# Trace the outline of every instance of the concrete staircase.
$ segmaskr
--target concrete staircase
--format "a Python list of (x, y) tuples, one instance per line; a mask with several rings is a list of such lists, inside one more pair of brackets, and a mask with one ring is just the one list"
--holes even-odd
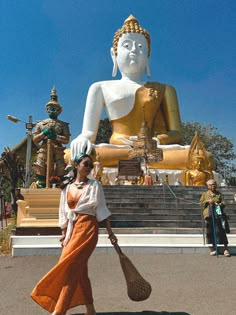
[[(199, 201), (200, 196), (206, 187), (179, 187), (157, 186), (104, 186), (104, 190), (108, 206), (112, 213), (111, 220), (114, 231), (119, 239), (119, 243), (125, 252), (174, 253), (202, 253), (208, 251), (208, 246), (204, 244), (203, 231)], [(31, 227), (23, 227), (16, 229), (16, 235), (12, 236), (12, 256), (39, 255), (59, 255), (61, 251), (58, 232), (60, 231), (56, 226), (49, 228)], [(231, 253), (236, 254), (236, 204), (233, 197), (236, 192), (236, 187), (232, 188), (222, 188), (221, 190), (224, 195), (226, 204), (226, 212), (230, 217), (229, 222), (232, 234), (228, 235)], [(106, 235), (105, 228), (101, 225), (98, 245), (95, 251), (100, 251), (109, 253), (114, 251)]]
[[(202, 193), (206, 187), (197, 187), (185, 186), (183, 187), (165, 186), (107, 186), (104, 188), (107, 204), (112, 213), (111, 221), (113, 226), (117, 231), (121, 232), (131, 228), (140, 229), (144, 233), (149, 232), (161, 234), (165, 233), (170, 234), (170, 233), (181, 234), (186, 233), (197, 234), (202, 233), (202, 225), (201, 210), (199, 204), (199, 200)], [(226, 207), (226, 211), (229, 216), (229, 222), (231, 229), (231, 233), (236, 233), (236, 203), (233, 198), (236, 188), (225, 188), (221, 190), (225, 198)]]

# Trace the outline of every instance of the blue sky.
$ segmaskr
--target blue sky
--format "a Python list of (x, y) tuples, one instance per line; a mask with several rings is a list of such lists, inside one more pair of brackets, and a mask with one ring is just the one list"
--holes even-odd
[(0, 5), (0, 32), (1, 36), (0, 63), (0, 102), (1, 106), (0, 123), (0, 153), (8, 146), (13, 147), (19, 143), (26, 134), (25, 126), (21, 123), (15, 124), (6, 119), (7, 114), (13, 115), (25, 121), (32, 115), (34, 121), (46, 118), (45, 105), (49, 100), (52, 87), (56, 86), (60, 104), (63, 106), (63, 111), (59, 118), (70, 123), (71, 140), (81, 132), (84, 109), (88, 89), (92, 82), (111, 79), (112, 65), (110, 53), (114, 32), (119, 28), (130, 14), (134, 15), (142, 26), (149, 31), (152, 41), (152, 50), (150, 60), (151, 80), (173, 85), (177, 91), (182, 121), (195, 121), (216, 126), (221, 134), (233, 140), (236, 146), (236, 40), (236, 1), (224, 0), (123, 0), (21, 0), (1, 0)]

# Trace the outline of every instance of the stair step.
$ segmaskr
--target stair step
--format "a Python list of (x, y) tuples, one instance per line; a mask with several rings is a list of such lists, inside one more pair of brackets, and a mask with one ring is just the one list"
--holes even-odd
[(177, 228), (182, 227), (189, 227), (198, 228), (199, 226), (199, 222), (184, 222), (180, 223), (175, 221), (168, 221), (163, 224), (164, 223), (157, 220), (155, 221), (147, 221), (149, 220), (141, 221), (124, 221), (118, 220), (120, 221), (112, 221), (111, 223), (112, 227), (128, 227), (133, 228), (133, 226), (138, 227), (158, 227), (162, 228), (169, 227), (173, 227)]
[[(178, 235), (170, 234), (163, 235), (157, 234), (116, 234), (119, 240), (119, 244), (124, 252), (139, 252), (162, 253), (207, 253), (209, 245), (204, 245), (202, 235), (200, 234), (193, 235), (179, 234)], [(11, 240), (12, 244), (12, 256), (45, 255), (60, 255), (61, 251), (61, 247), (59, 241), (60, 235), (56, 236), (12, 236)], [(107, 235), (99, 234), (99, 238), (96, 251), (109, 253), (110, 252), (114, 252), (114, 249), (107, 237)], [(236, 253), (236, 234), (229, 239), (230, 245), (229, 247), (232, 254)], [(221, 246), (220, 248), (221, 252), (223, 249)]]
[(120, 209), (125, 208), (129, 209), (131, 208), (138, 209), (142, 208), (153, 209), (160, 209), (177, 211), (179, 210), (198, 211), (200, 214), (200, 207), (198, 206), (190, 205), (186, 204), (180, 205), (164, 203), (137, 203), (133, 202), (125, 203), (113, 203), (107, 202), (107, 207), (108, 205), (109, 209)]
[(151, 214), (160, 215), (167, 215), (165, 216), (172, 215), (182, 215), (186, 216), (191, 215), (198, 215), (199, 217), (201, 216), (200, 211), (199, 209), (189, 211), (189, 209), (169, 209), (163, 208), (165, 209), (155, 208), (134, 208), (136, 207), (128, 208), (114, 208), (108, 207), (113, 215), (120, 214), (118, 215), (123, 215), (127, 213), (132, 214), (146, 214), (147, 216)]
[(201, 222), (201, 217), (197, 214), (190, 214), (186, 216), (184, 213), (183, 215), (172, 213), (174, 214), (156, 214), (136, 213), (124, 213), (126, 214), (113, 213), (111, 217), (111, 221), (122, 220), (124, 221), (129, 220), (138, 221), (136, 220), (143, 221), (141, 220), (150, 221), (161, 221), (165, 223), (170, 221), (187, 222), (196, 221)]
[[(177, 234), (175, 235), (184, 234), (202, 234), (202, 228), (181, 227), (131, 227), (133, 228), (127, 227), (113, 227), (113, 230), (115, 234), (166, 234)], [(99, 233), (102, 234), (107, 234), (107, 232), (105, 228), (104, 227), (100, 227), (99, 229)]]

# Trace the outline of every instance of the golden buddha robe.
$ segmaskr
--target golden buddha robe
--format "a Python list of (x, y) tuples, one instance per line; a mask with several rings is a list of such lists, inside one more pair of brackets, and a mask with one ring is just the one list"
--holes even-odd
[[(110, 144), (119, 146), (115, 147), (103, 146), (100, 147), (96, 146), (96, 154), (99, 154), (100, 160), (104, 167), (117, 167), (118, 161), (128, 159), (128, 153), (133, 148), (123, 147), (124, 143), (120, 138), (122, 137), (128, 140), (132, 136), (137, 136), (140, 130), (143, 120), (145, 119), (152, 135), (166, 135), (166, 137), (160, 140), (160, 144), (179, 144), (181, 141), (181, 124), (178, 106), (176, 106), (177, 99), (175, 89), (167, 85), (155, 82), (147, 82), (145, 85), (138, 88), (135, 94), (135, 100), (133, 108), (127, 115), (118, 119), (111, 120), (113, 131), (110, 141)], [(188, 150), (183, 147), (180, 151), (175, 147), (170, 150), (164, 150), (163, 155), (164, 156), (163, 161), (151, 163), (150, 166), (155, 168), (166, 169), (186, 169), (188, 158)], [(173, 103), (173, 107), (170, 103), (173, 98)]]
[[(165, 103), (166, 92), (167, 86), (156, 82), (152, 83), (148, 81), (145, 85), (137, 89), (135, 96), (135, 100), (133, 108), (127, 115), (119, 119), (111, 120), (111, 122), (113, 129), (113, 133), (109, 144), (114, 144), (123, 145), (124, 143), (118, 138), (123, 137), (127, 139), (131, 136), (137, 136), (140, 130), (142, 123), (145, 119), (150, 130), (151, 135), (158, 134), (168, 134), (168, 131), (172, 133), (168, 140), (160, 140), (161, 144), (175, 144), (181, 142), (180, 121), (178, 109), (174, 108), (171, 114), (167, 112), (167, 107)], [(174, 119), (177, 115), (178, 120), (174, 126)], [(176, 127), (172, 131), (169, 127), (170, 125)]]

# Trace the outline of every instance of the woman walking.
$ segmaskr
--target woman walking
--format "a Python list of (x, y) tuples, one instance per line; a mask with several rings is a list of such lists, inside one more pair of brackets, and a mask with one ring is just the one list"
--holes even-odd
[(90, 173), (93, 167), (93, 162), (90, 156), (82, 153), (76, 156), (75, 161), (75, 177), (62, 189), (59, 210), (59, 223), (62, 230), (62, 234), (61, 243), (63, 248), (61, 256), (58, 263), (48, 272), (36, 286), (32, 292), (31, 297), (42, 307), (54, 315), (66, 315), (67, 310), (79, 305), (85, 305), (86, 309), (86, 315), (95, 315), (96, 313), (93, 303), (92, 289), (88, 275), (88, 260), (95, 248), (98, 240), (98, 222), (105, 220), (105, 225), (112, 245), (118, 242), (112, 231), (109, 218), (111, 214), (106, 205), (104, 194), (101, 184), (97, 180), (92, 180), (87, 177)]

